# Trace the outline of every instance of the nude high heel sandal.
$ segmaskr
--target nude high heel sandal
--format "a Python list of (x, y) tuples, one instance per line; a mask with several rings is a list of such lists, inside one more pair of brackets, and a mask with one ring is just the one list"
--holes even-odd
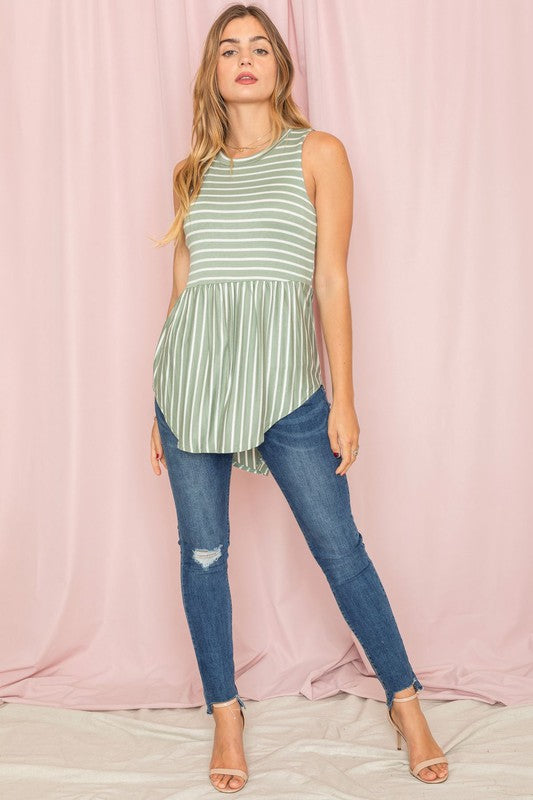
[[(431, 765), (439, 763), (444, 763), (448, 764), (448, 759), (444, 756), (440, 756), (422, 761), (415, 765), (413, 769), (409, 768), (410, 772), (414, 777), (427, 784), (431, 784), (444, 782), (448, 777), (449, 772), (443, 777), (437, 777), (432, 780), (427, 780), (419, 776), (418, 773), (422, 769)], [(397, 732), (397, 749), (401, 751), (401, 737), (405, 740), (407, 745), (407, 740), (400, 729), (393, 720), (391, 714), (391, 709), (388, 709), (388, 717), (391, 724)], [(417, 691), (412, 695), (401, 698), (393, 698), (393, 702), (406, 702), (412, 700), (417, 696)]]
[[(243, 779), (243, 783), (239, 787), (235, 788), (228, 787), (224, 788), (219, 787), (212, 781), (210, 781), (213, 787), (219, 791), (225, 793), (233, 793), (241, 790), (246, 784), (248, 779), (248, 775), (245, 771), (235, 768), (218, 767), (210, 769), (209, 775), (216, 774), (225, 774), (234, 775)], [(226, 702), (218, 703), (213, 703), (213, 706), (219, 707), (220, 706), (227, 706), (233, 704), (236, 698), (234, 698)], [(239, 708), (242, 719), (243, 731), (244, 729), (245, 719), (243, 710), (239, 703)]]

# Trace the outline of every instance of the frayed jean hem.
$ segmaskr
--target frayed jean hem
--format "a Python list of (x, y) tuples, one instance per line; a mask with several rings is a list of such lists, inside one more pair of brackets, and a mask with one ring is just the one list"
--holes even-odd
[(243, 700), (238, 693), (237, 695), (227, 701), (222, 701), (218, 700), (207, 703), (206, 708), (206, 714), (213, 714), (213, 705), (222, 702), (228, 702), (228, 703), (232, 700), (237, 699), (241, 707), (246, 708), (244, 700)]

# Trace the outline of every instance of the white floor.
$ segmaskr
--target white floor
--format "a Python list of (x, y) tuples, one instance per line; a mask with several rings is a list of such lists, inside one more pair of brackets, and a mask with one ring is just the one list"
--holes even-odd
[[(533, 705), (509, 707), (468, 700), (442, 701), (420, 700), (433, 734), (448, 757), (450, 774), (447, 782), (429, 787), (408, 774), (405, 749), (397, 751), (394, 731), (386, 718), (385, 703), (342, 693), (313, 702), (300, 695), (257, 702), (246, 700), (244, 741), (250, 776), (247, 785), (237, 794), (239, 798), (278, 800), (357, 800), (435, 798), (452, 800), (533, 799)], [(214, 722), (205, 712), (205, 707), (156, 710), (146, 709), (105, 712), (69, 710), (16, 703), (0, 704), (0, 795), (3, 800), (156, 800), (171, 798), (182, 800), (222, 797), (209, 783), (208, 773)]]

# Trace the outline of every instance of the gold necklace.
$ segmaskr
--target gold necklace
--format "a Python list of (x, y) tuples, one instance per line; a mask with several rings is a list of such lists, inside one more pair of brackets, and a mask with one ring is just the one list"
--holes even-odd
[(238, 146), (228, 145), (231, 149), (235, 149), (239, 151), (254, 149), (256, 149), (252, 146), (258, 141), (271, 133), (272, 128), (271, 127), (267, 134), (265, 134), (261, 136), (249, 145), (247, 146)]

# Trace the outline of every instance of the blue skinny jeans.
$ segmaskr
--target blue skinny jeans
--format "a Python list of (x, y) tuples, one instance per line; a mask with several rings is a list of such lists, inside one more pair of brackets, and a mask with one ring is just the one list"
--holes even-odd
[[(359, 641), (385, 692), (387, 707), (391, 707), (394, 694), (411, 686), (418, 690), (424, 689), (411, 666), (387, 596), (352, 515), (347, 476), (334, 474), (343, 457), (333, 455), (326, 430), (330, 406), (322, 384), (305, 402), (268, 429), (258, 449), (285, 497), (314, 557), (324, 573), (346, 622)], [(170, 429), (154, 397), (156, 415), (177, 515), (182, 600), (201, 677), (208, 714), (212, 714), (212, 704), (236, 698), (245, 707), (235, 684), (232, 632), (232, 609), (227, 563), (230, 540), (229, 519), (229, 492), (232, 464), (232, 453), (192, 453), (181, 450), (176, 437)]]

